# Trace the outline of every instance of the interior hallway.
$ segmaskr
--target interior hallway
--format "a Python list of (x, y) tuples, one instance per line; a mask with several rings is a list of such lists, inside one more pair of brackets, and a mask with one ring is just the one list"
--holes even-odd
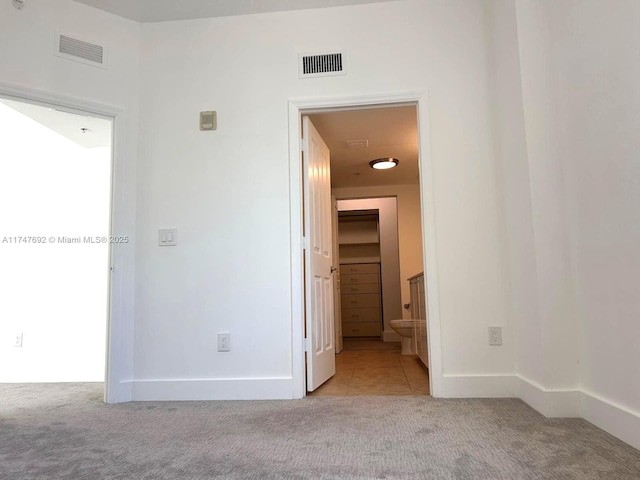
[(394, 395), (429, 395), (429, 382), (428, 371), (416, 355), (400, 355), (400, 343), (386, 343), (376, 338), (349, 338), (344, 340), (344, 350), (336, 356), (336, 375), (315, 391), (308, 394), (318, 396)]

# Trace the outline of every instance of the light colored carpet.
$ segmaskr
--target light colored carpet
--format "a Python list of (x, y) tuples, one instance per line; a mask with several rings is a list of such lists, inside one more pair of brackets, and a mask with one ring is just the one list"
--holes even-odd
[(101, 384), (7, 385), (0, 385), (0, 479), (324, 479), (467, 479), (471, 480), (566, 479), (637, 480), (640, 476), (640, 452), (580, 419), (546, 419), (517, 399), (439, 400), (423, 396), (377, 397), (315, 397), (294, 401), (152, 402), (103, 405)]

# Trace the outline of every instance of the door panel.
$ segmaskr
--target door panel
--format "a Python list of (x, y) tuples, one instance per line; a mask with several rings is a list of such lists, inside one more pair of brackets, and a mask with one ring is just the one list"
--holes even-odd
[(306, 334), (309, 347), (307, 353), (307, 391), (313, 391), (335, 374), (335, 334), (333, 294), (334, 290), (332, 275), (332, 236), (331, 219), (332, 211), (330, 181), (330, 152), (308, 117), (304, 116), (303, 121), (303, 136), (306, 145), (303, 151), (303, 166), (305, 193), (305, 235), (310, 245), (305, 249), (306, 293)]

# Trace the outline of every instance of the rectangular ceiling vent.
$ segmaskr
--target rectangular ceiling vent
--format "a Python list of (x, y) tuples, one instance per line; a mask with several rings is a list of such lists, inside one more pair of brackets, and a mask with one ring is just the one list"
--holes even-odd
[(299, 78), (305, 78), (327, 76), (342, 75), (346, 74), (345, 57), (344, 52), (336, 52), (338, 53), (310, 54), (299, 54)]
[(346, 147), (349, 148), (366, 148), (369, 146), (368, 143), (368, 139), (360, 139), (358, 140), (347, 140), (346, 143)]
[(102, 68), (106, 68), (104, 47), (100, 45), (66, 35), (56, 32), (55, 47), (54, 55), (71, 60)]

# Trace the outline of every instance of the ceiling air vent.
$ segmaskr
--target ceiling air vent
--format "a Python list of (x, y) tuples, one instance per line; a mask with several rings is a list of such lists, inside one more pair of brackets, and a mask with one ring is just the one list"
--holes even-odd
[(55, 54), (60, 57), (103, 68), (105, 68), (105, 58), (103, 46), (75, 38), (67, 35), (56, 33)]
[(338, 53), (320, 54), (299, 54), (299, 77), (304, 78), (325, 76), (342, 75), (346, 74), (346, 69), (344, 59), (345, 57), (344, 52), (336, 52)]

